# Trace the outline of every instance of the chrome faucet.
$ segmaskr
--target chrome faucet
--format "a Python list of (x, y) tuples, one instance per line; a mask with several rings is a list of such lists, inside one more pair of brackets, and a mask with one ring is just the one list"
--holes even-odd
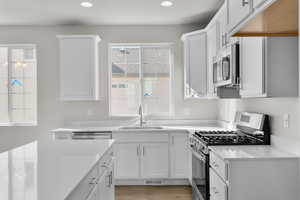
[(145, 123), (145, 121), (143, 119), (143, 108), (141, 104), (139, 107), (139, 111), (138, 111), (140, 118), (140, 127), (142, 127)]

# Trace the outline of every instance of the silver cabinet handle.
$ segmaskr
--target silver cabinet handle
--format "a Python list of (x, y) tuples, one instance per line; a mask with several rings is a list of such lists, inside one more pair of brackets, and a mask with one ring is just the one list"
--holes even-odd
[(108, 175), (106, 175), (105, 178), (106, 187), (110, 187), (110, 174)]
[(111, 187), (113, 183), (113, 173), (114, 172), (110, 171), (109, 178), (109, 187)]
[(224, 34), (222, 34), (222, 48), (224, 45)]
[(215, 167), (219, 167), (219, 165), (215, 162), (214, 162), (211, 164)]
[(94, 176), (92, 179), (91, 177), (91, 182), (90, 180), (89, 185), (93, 185), (97, 184), (96, 179)]
[(249, 5), (249, 0), (242, 0), (242, 6), (245, 7), (247, 5)]
[(172, 145), (176, 144), (175, 143), (175, 139), (173, 135), (172, 137)]
[(139, 156), (139, 146), (137, 146), (137, 156)]
[(212, 187), (213, 192), (214, 194), (218, 194), (219, 192), (216, 187)]
[(143, 156), (145, 156), (145, 147), (143, 145)]

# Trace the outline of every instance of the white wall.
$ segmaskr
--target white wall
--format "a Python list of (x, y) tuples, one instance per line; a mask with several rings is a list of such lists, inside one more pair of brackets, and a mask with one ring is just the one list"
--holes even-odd
[[(245, 111), (265, 113), (270, 115), (271, 119), (272, 133), (277, 136), (281, 136), (291, 138), (300, 139), (299, 124), (299, 110), (300, 106), (298, 98), (264, 98), (260, 99), (258, 98), (256, 99), (234, 99), (226, 100), (224, 99), (219, 101), (219, 119), (229, 121), (233, 120), (235, 110), (236, 111)], [(290, 128), (284, 128), (283, 123), (283, 118), (284, 114), (290, 114)]]
[[(4, 26), (0, 27), (0, 44), (7, 43), (32, 43), (37, 44), (38, 70), (38, 121), (39, 125), (36, 127), (0, 127), (0, 151), (16, 145), (25, 143), (32, 140), (42, 134), (46, 134), (49, 130), (63, 125), (64, 121), (75, 120), (99, 120), (108, 118), (108, 102), (107, 93), (108, 81), (107, 46), (109, 42), (117, 43), (162, 42), (174, 42), (175, 66), (175, 118), (186, 118), (213, 119), (217, 119), (217, 102), (213, 100), (193, 100), (183, 101), (183, 65), (182, 44), (179, 37), (184, 33), (197, 29), (199, 27), (174, 25), (175, 26), (41, 26), (37, 27), (33, 26)], [(101, 92), (103, 99), (97, 102), (59, 102), (59, 77), (58, 54), (58, 42), (56, 38), (56, 34), (99, 34), (103, 40), (100, 43)], [(86, 114), (88, 109), (93, 109), (94, 115), (90, 117)]]

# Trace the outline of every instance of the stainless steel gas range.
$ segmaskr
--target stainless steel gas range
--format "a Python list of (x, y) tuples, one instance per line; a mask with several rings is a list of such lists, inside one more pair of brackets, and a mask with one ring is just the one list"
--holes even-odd
[(193, 196), (193, 200), (210, 200), (209, 177), (209, 169), (210, 165), (209, 160), (209, 146), (218, 145), (270, 145), (270, 135), (269, 116), (264, 114), (253, 113), (245, 112), (237, 112), (235, 119), (236, 131), (229, 130), (219, 131), (221, 130), (213, 131), (215, 130), (207, 131), (196, 131), (190, 135), (189, 143), (192, 154), (192, 178)]

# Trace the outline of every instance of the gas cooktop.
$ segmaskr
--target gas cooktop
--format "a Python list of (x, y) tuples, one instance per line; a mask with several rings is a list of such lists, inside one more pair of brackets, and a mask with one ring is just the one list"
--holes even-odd
[(197, 138), (207, 145), (253, 145), (264, 144), (263, 138), (260, 139), (258, 136), (254, 137), (251, 136), (246, 134), (239, 131), (196, 131), (195, 134)]

